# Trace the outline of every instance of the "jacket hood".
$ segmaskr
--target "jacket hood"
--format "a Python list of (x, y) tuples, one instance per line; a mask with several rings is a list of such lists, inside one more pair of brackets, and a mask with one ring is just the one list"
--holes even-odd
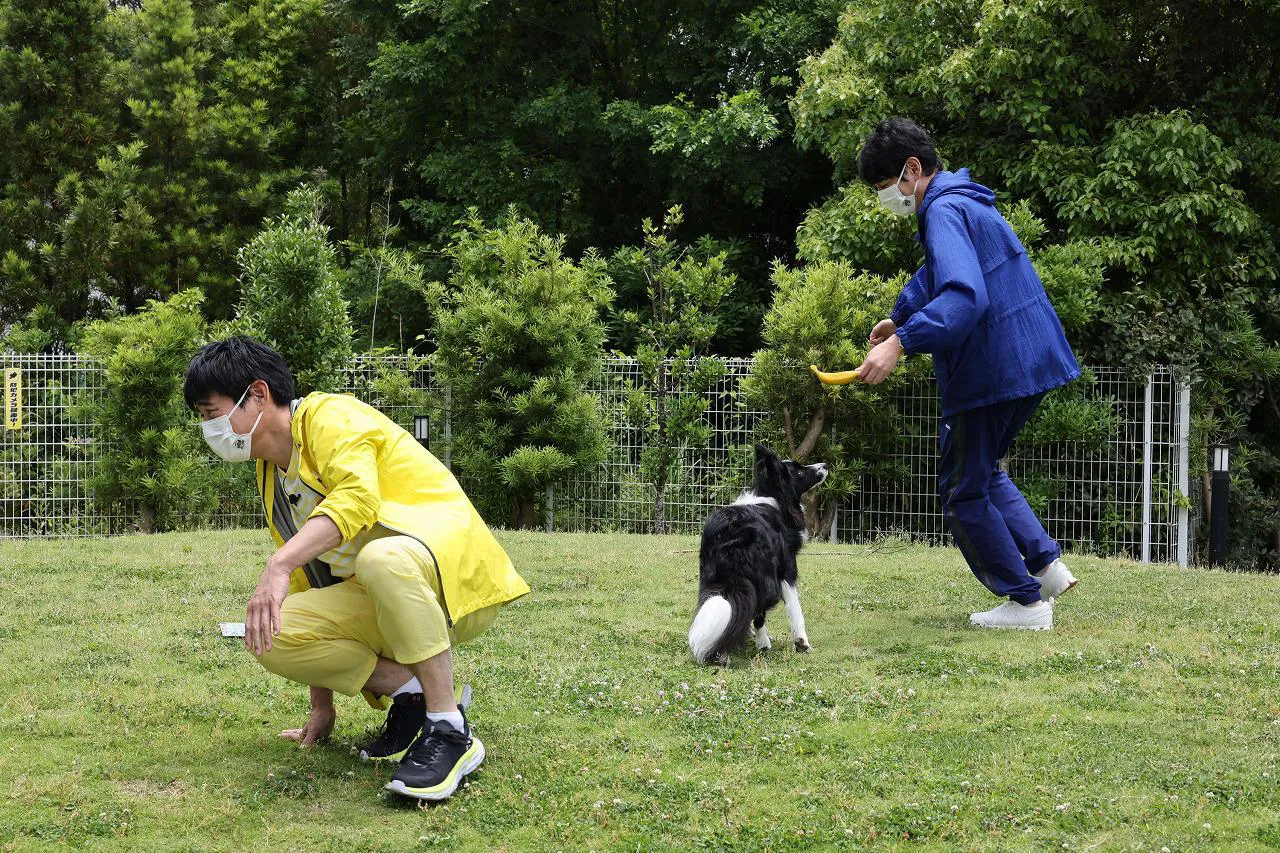
[(951, 194), (960, 194), (981, 203), (994, 206), (995, 202), (995, 193), (990, 189), (971, 180), (969, 170), (965, 168), (961, 168), (954, 172), (940, 171), (931, 180), (919, 210), (919, 215), (924, 215), (929, 207), (940, 197)]

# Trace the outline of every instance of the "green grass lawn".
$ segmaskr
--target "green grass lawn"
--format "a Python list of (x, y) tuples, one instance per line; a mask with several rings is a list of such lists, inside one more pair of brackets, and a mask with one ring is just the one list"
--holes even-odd
[(793, 653), (782, 607), (772, 617), (773, 652), (737, 655), (728, 671), (693, 665), (684, 644), (697, 586), (694, 538), (507, 533), (500, 537), (535, 592), (507, 609), (492, 631), (457, 654), (459, 677), (475, 686), (470, 716), (489, 753), (486, 763), (449, 804), (421, 809), (379, 793), (390, 771), (356, 761), (351, 749), (381, 717), (359, 700), (341, 699), (333, 742), (305, 752), (276, 735), (306, 719), (306, 689), (268, 675), (233, 641), (218, 636), (218, 620), (239, 620), (268, 550), (266, 533), (252, 531), (73, 541), (0, 542), (0, 780), (0, 850), (79, 846), (127, 849), (757, 849), (932, 846), (965, 849), (1263, 849), (1280, 847), (1280, 677), (1280, 579), (1080, 558), (1071, 562), (1082, 583), (1058, 608), (1053, 633), (983, 632), (967, 627), (967, 612), (994, 604), (951, 549), (813, 546), (801, 558), (801, 593), (814, 652)]

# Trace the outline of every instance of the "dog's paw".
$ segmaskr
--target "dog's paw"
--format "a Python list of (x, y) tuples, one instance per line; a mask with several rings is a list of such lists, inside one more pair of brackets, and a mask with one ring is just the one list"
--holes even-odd
[(799, 637), (794, 640), (795, 649), (797, 653), (807, 653), (811, 651), (812, 647), (806, 637)]
[(726, 653), (721, 653), (714, 658), (714, 665), (726, 667), (729, 665), (729, 655)]
[(763, 638), (763, 641), (758, 635), (754, 642), (759, 651), (767, 651), (771, 649), (771, 640), (767, 637)]

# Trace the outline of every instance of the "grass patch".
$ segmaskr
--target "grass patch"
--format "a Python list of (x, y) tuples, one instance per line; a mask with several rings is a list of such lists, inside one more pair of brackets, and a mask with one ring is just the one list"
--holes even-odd
[(472, 719), (489, 752), (487, 763), (450, 803), (422, 810), (379, 795), (390, 771), (358, 763), (351, 749), (381, 718), (360, 700), (341, 700), (333, 742), (304, 752), (276, 735), (306, 718), (306, 689), (270, 676), (216, 629), (218, 620), (239, 620), (269, 550), (264, 532), (247, 531), (74, 541), (0, 542), (0, 777), (11, 781), (0, 800), (0, 850), (80, 846), (125, 849), (401, 850), (413, 847), (481, 849), (761, 849), (909, 845), (970, 849), (1275, 849), (1280, 846), (1279, 578), (1075, 558), (1070, 564), (1083, 583), (1058, 609), (1053, 633), (986, 633), (967, 627), (967, 613), (993, 604), (951, 549), (911, 548), (891, 552), (815, 545), (801, 557), (801, 592), (814, 653), (791, 652), (782, 607), (771, 617), (772, 652), (738, 654), (728, 671), (693, 666), (684, 645), (697, 587), (694, 538), (503, 533), (501, 539), (535, 592), (507, 609), (491, 632), (458, 653), (459, 676), (475, 686)]

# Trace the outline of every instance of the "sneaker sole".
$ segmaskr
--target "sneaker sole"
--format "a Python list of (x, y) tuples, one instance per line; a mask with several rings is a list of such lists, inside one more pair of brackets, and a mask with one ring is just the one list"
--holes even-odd
[(1068, 573), (1070, 580), (1068, 584), (1062, 589), (1055, 592), (1046, 594), (1043, 585), (1043, 577), (1039, 575), (1034, 576), (1042, 582), (1042, 597), (1046, 600), (1058, 598), (1078, 585), (1079, 581), (1075, 576)]
[(1064, 594), (1077, 586), (1080, 581), (1072, 581), (1071, 583), (1061, 590), (1051, 593), (1047, 593), (1042, 586), (1041, 593), (1044, 601), (1053, 601), (1061, 598)]
[(1053, 625), (988, 625), (977, 622), (971, 621), (971, 627), (982, 628), (994, 630), (1016, 630), (1039, 631), (1045, 631), (1052, 630)]
[(384, 762), (397, 761), (403, 757), (408, 751), (408, 746), (406, 748), (396, 753), (383, 756), (378, 756), (370, 755), (366, 752), (362, 750), (359, 755), (360, 761), (371, 762)]
[(485, 758), (485, 747), (479, 739), (473, 738), (473, 746), (463, 757), (446, 779), (438, 785), (430, 788), (411, 788), (398, 779), (387, 783), (384, 789), (403, 796), (424, 801), (437, 801), (446, 799), (454, 793), (464, 777), (478, 768)]

